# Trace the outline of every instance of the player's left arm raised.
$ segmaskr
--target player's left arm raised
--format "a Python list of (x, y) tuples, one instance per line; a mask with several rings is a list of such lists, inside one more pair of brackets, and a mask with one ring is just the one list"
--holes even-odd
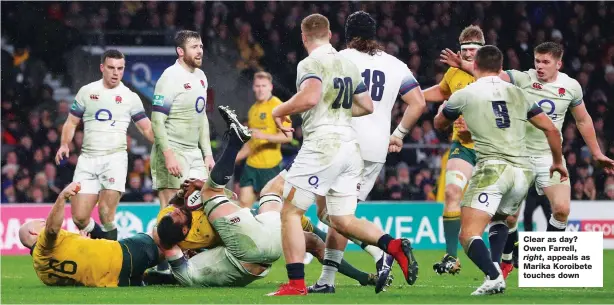
[(610, 175), (614, 174), (614, 161), (603, 154), (598, 143), (592, 119), (590, 115), (587, 111), (585, 105), (581, 99), (580, 102), (572, 103), (570, 110), (575, 120), (577, 128), (582, 136), (592, 155), (594, 160), (599, 163), (599, 165), (603, 167), (605, 172)]

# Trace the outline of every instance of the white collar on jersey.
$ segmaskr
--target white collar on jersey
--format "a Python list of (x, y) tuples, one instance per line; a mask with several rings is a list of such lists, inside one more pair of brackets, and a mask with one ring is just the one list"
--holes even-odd
[(313, 50), (310, 55), (316, 55), (328, 53), (337, 53), (337, 50), (329, 43), (330, 44), (325, 44), (318, 47)]
[(484, 76), (486, 77), (482, 77), (476, 80), (476, 82), (499, 82), (503, 81), (498, 77), (500, 76)]

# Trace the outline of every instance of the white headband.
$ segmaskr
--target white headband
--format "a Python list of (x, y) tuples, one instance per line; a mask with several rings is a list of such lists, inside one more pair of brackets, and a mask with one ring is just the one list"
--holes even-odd
[(468, 49), (480, 49), (483, 45), (476, 43), (466, 43), (461, 45), (461, 50)]

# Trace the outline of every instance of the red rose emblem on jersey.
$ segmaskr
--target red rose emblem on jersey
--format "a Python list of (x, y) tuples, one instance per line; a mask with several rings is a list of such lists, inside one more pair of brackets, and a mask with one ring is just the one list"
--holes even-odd
[(115, 102), (118, 104), (120, 104), (122, 101), (122, 97), (120, 96), (116, 96), (115, 98)]
[(203, 88), (205, 88), (205, 84), (204, 80), (200, 80), (200, 82)]
[(535, 89), (540, 90), (544, 89), (543, 88), (541, 84), (539, 83), (533, 83), (532, 87)]
[(560, 97), (563, 97), (565, 95), (566, 91), (566, 89), (564, 88), (559, 88), (558, 91)]
[(115, 181), (115, 179), (114, 178), (110, 178), (108, 179), (109, 183), (113, 184)]
[(186, 83), (183, 85), (185, 90), (190, 90), (191, 88), (191, 87), (190, 83)]

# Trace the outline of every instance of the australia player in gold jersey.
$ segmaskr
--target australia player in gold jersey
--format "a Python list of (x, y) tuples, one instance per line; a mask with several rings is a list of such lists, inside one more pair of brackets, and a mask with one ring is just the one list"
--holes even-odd
[[(248, 113), (248, 125), (252, 134), (252, 139), (244, 145), (237, 157), (237, 161), (247, 158), (246, 164), (241, 175), (240, 182), (240, 200), (241, 206), (250, 208), (266, 183), (277, 175), (282, 169), (282, 163), (281, 144), (292, 141), (292, 133), (287, 133), (277, 130), (272, 114), (273, 109), (283, 103), (280, 99), (272, 95), (273, 86), (271, 73), (261, 71), (254, 74), (253, 89), (256, 99), (256, 103), (251, 106)], [(283, 123), (289, 127), (291, 123)]]
[[(476, 163), (476, 155), (474, 149), (474, 143), (463, 122), (463, 118), (461, 117), (454, 123), (452, 141), (444, 172), (442, 168), (441, 176), (445, 175), (445, 180), (438, 179), (445, 182), (445, 186), (438, 184), (438, 193), (445, 187), (443, 223), (446, 246), (446, 253), (441, 261), (434, 264), (433, 268), (438, 274), (449, 273), (454, 274), (460, 271), (460, 262), (457, 255), (460, 227), (460, 215), (461, 209), (460, 204), (465, 187)], [(423, 91), (426, 102), (441, 102), (448, 99), (452, 94), (475, 81), (474, 77), (461, 69), (450, 67), (445, 74), (443, 80), (438, 84)], [(477, 26), (472, 25), (464, 29), (459, 36), (459, 42), (461, 46), (461, 55), (465, 60), (472, 61), (477, 51), (485, 42), (482, 30)]]
[(48, 286), (77, 286), (100, 287), (135, 286), (142, 286), (142, 274), (148, 268), (157, 264), (161, 254), (153, 239), (149, 235), (141, 233), (128, 238), (117, 241), (102, 239), (92, 239), (61, 229), (64, 218), (65, 202), (80, 191), (80, 183), (74, 181), (64, 189), (58, 197), (46, 221), (40, 220), (33, 220), (26, 223), (20, 228), (19, 235), (21, 243), (26, 247), (30, 249), (33, 260), (33, 266), (40, 280)]

